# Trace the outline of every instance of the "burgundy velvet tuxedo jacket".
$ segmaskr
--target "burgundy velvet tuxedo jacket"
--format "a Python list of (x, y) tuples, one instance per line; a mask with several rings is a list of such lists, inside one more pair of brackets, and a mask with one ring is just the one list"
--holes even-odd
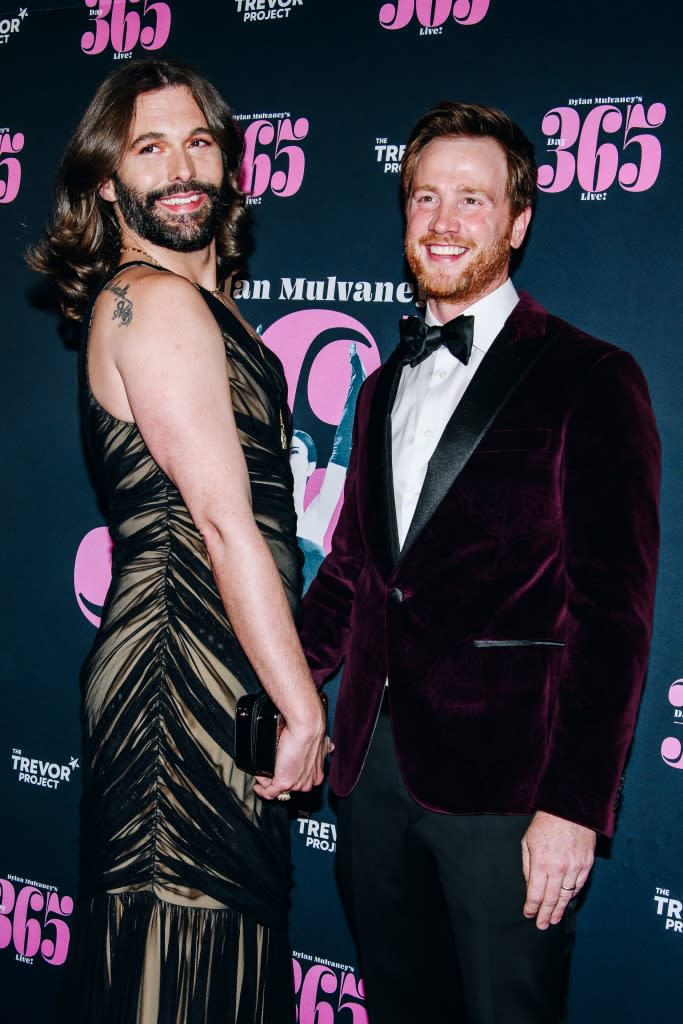
[[(613, 831), (615, 800), (634, 727), (650, 641), (658, 544), (659, 442), (644, 376), (630, 355), (549, 315), (529, 296), (523, 294), (448, 424), (434, 454), (405, 544), (398, 550), (391, 468), (390, 414), (400, 367), (395, 354), (366, 382), (359, 396), (344, 504), (331, 551), (305, 597), (302, 639), (318, 686), (346, 662), (335, 714), (331, 786), (339, 796), (349, 795), (360, 775), (388, 677), (392, 720), (399, 765), (408, 790), (420, 804), (438, 811), (458, 814), (551, 812), (609, 835)], [(486, 405), (493, 366), (546, 339), (544, 349), (488, 427), (460, 474), (453, 472), (461, 437)]]

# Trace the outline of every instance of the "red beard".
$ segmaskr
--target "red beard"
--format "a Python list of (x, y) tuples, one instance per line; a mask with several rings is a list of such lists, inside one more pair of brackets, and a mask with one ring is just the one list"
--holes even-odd
[[(406, 239), (405, 248), (406, 258), (419, 286), (422, 295), (442, 301), (470, 305), (489, 290), (499, 278), (506, 276), (509, 264), (512, 226), (511, 221), (504, 235), (486, 247), (480, 249), (468, 239), (452, 239), (447, 236), (424, 235), (418, 241)], [(462, 270), (450, 265), (425, 265), (423, 247), (430, 244), (465, 245), (470, 251), (467, 264)]]

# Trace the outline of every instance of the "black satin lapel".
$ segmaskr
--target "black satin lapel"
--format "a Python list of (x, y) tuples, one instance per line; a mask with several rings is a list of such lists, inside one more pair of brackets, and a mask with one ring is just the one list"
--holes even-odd
[(547, 336), (514, 341), (508, 329), (504, 327), (492, 344), (448, 423), (430, 460), (422, 489), (408, 533), (400, 553), (402, 558), (431, 517), (452, 486), (489, 426), (509, 396), (551, 339)]
[(368, 427), (367, 445), (369, 464), (370, 486), (370, 500), (375, 511), (378, 540), (383, 546), (392, 567), (397, 562), (399, 553), (399, 544), (393, 484), (392, 458), (391, 413), (401, 372), (399, 359), (394, 351), (383, 367), (375, 390)]

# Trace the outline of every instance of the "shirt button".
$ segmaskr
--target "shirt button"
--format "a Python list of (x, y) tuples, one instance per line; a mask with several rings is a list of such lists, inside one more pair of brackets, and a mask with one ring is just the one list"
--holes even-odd
[(403, 600), (403, 592), (398, 588), (392, 588), (389, 592), (389, 599), (391, 603), (396, 604), (400, 604)]
[(431, 433), (431, 429), (426, 429), (424, 432), (424, 436), (426, 437), (430, 437), (432, 432)]
[(441, 380), (443, 380), (447, 377), (447, 373), (445, 370), (441, 370), (438, 375)]

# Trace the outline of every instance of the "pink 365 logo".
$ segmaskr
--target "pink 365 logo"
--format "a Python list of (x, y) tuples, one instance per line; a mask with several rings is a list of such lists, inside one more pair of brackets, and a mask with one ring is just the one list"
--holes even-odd
[(565, 191), (576, 179), (585, 193), (603, 193), (616, 183), (627, 192), (641, 192), (651, 188), (657, 179), (661, 164), (661, 144), (653, 130), (661, 126), (666, 118), (666, 106), (659, 101), (646, 106), (642, 103), (629, 104), (625, 111), (614, 104), (604, 103), (593, 106), (582, 120), (578, 110), (572, 106), (553, 108), (545, 114), (542, 123), (542, 131), (548, 139), (554, 160), (539, 167), (538, 186), (543, 191), (553, 193)]
[(261, 119), (254, 120), (245, 131), (245, 150), (241, 186), (248, 195), (254, 198), (262, 196), (269, 188), (278, 197), (288, 197), (297, 193), (303, 182), (305, 167), (305, 156), (303, 148), (298, 144), (306, 138), (309, 128), (309, 120), (303, 116), (293, 120), (288, 117), (276, 121)]
[(23, 133), (18, 132), (13, 135), (9, 132), (0, 133), (0, 203), (10, 203), (15, 199), (19, 191), (21, 180), (21, 164), (15, 155), (23, 149), (25, 138)]
[(353, 973), (341, 970), (319, 963), (301, 963), (293, 957), (294, 984), (297, 1001), (297, 1024), (333, 1024), (344, 1009), (350, 1012), (342, 1019), (350, 1024), (368, 1024), (368, 1015), (364, 1005), (364, 988), (362, 980), (357, 980)]
[(491, 0), (395, 0), (395, 2), (385, 3), (381, 6), (379, 13), (379, 22), (383, 28), (393, 30), (405, 28), (415, 17), (423, 28), (436, 28), (442, 26), (451, 18), (460, 25), (471, 25), (481, 22), (487, 14)]
[(71, 915), (74, 908), (74, 900), (69, 896), (60, 897), (57, 892), (48, 892), (31, 884), (25, 884), (14, 879), (0, 878), (0, 949), (13, 947), (17, 957), (30, 961), (39, 955), (48, 965), (61, 966), (67, 959), (70, 937), (70, 929), (65, 919)]
[(83, 0), (94, 19), (94, 30), (88, 30), (81, 37), (81, 47), (84, 53), (91, 55), (103, 53), (109, 44), (116, 53), (129, 53), (139, 44), (147, 51), (159, 50), (168, 41), (171, 25), (171, 9), (168, 3), (157, 0)]
[[(683, 743), (680, 737), (665, 737), (660, 748), (661, 756), (665, 763), (674, 768), (683, 769)], [(674, 709), (674, 722), (683, 728), (683, 679), (676, 679), (669, 688), (668, 700)]]

